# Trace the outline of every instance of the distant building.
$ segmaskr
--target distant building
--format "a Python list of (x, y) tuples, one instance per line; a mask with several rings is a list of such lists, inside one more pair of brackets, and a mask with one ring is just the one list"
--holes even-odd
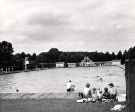
[(63, 62), (56, 62), (55, 65), (56, 63), (56, 68), (61, 68), (65, 67), (65, 63)]
[(104, 61), (100, 62), (95, 62), (93, 63), (97, 66), (112, 66), (112, 61)]
[(99, 62), (95, 62), (94, 61), (95, 65), (100, 66), (113, 66), (113, 65), (117, 66), (121, 65), (121, 61), (119, 60), (113, 60), (111, 61), (105, 61)]
[(112, 60), (112, 65), (121, 65), (121, 60)]
[(96, 66), (92, 60), (90, 60), (88, 56), (87, 57), (83, 57), (85, 58), (81, 61), (80, 65), (81, 67), (85, 67)]
[(94, 62), (91, 60), (90, 60), (88, 56), (87, 57), (83, 57), (85, 58), (81, 61), (80, 65), (81, 67), (85, 67), (98, 66), (114, 66), (112, 65), (117, 66), (121, 65), (121, 61), (119, 60), (106, 61), (98, 62)]
[(76, 63), (67, 63), (68, 65), (68, 67), (76, 67)]

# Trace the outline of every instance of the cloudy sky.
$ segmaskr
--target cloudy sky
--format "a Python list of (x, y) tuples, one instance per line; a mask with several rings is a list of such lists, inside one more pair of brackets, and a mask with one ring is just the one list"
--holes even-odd
[(0, 0), (0, 41), (6, 40), (12, 43), (15, 53), (19, 52), (34, 53), (32, 52), (39, 53), (45, 51), (47, 51), (51, 48), (57, 48), (62, 51), (100, 51), (104, 52), (106, 51), (113, 52), (117, 52), (120, 50), (124, 51), (124, 50), (129, 48), (135, 46), (135, 0)]

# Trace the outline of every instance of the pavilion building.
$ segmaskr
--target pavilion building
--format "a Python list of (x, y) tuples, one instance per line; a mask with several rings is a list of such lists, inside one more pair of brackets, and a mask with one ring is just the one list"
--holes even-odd
[(85, 58), (81, 61), (80, 66), (83, 67), (87, 67), (96, 66), (94, 62), (92, 60), (91, 61), (87, 55), (86, 57), (83, 57)]
[(94, 62), (92, 60), (91, 61), (87, 55), (85, 58), (84, 56), (84, 58), (80, 63), (81, 68), (82, 67), (86, 67), (99, 66), (120, 66), (121, 64), (121, 60), (116, 60), (108, 61)]

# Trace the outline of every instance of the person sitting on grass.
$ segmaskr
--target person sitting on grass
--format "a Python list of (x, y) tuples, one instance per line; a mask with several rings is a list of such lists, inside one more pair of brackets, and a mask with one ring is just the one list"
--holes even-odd
[(110, 100), (110, 93), (108, 92), (108, 88), (106, 86), (104, 89), (103, 97), (102, 101), (105, 102), (109, 102)]
[(85, 88), (84, 88), (83, 92), (79, 92), (79, 94), (78, 94), (80, 99), (85, 98), (86, 99), (91, 98), (91, 92), (90, 85), (91, 84), (87, 83)]
[(110, 99), (114, 101), (114, 103), (117, 99), (117, 89), (115, 88), (113, 83), (108, 84), (109, 86)]
[(67, 84), (67, 92), (70, 92), (75, 90), (75, 86), (73, 85), (71, 80), (69, 80), (69, 82)]
[(103, 90), (99, 90), (98, 95), (97, 93), (98, 98), (98, 102), (100, 102), (101, 104), (103, 96), (102, 91)]
[(85, 98), (90, 98), (91, 96), (91, 90), (90, 85), (91, 84), (87, 83), (85, 89), (84, 87), (83, 96)]
[(96, 102), (98, 99), (97, 92), (96, 88), (93, 88), (92, 93), (92, 102)]

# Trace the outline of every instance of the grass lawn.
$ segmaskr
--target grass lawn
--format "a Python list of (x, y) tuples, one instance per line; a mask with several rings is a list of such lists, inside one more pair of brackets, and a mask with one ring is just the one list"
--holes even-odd
[[(115, 111), (109, 110), (116, 104), (112, 103), (76, 103), (76, 100), (74, 99), (69, 99), (49, 98), (51, 99), (48, 98), (44, 99), (11, 99), (13, 100), (5, 99), (1, 99), (0, 102), (0, 112), (117, 112)], [(121, 112), (127, 112), (127, 108), (126, 110), (118, 111)]]

